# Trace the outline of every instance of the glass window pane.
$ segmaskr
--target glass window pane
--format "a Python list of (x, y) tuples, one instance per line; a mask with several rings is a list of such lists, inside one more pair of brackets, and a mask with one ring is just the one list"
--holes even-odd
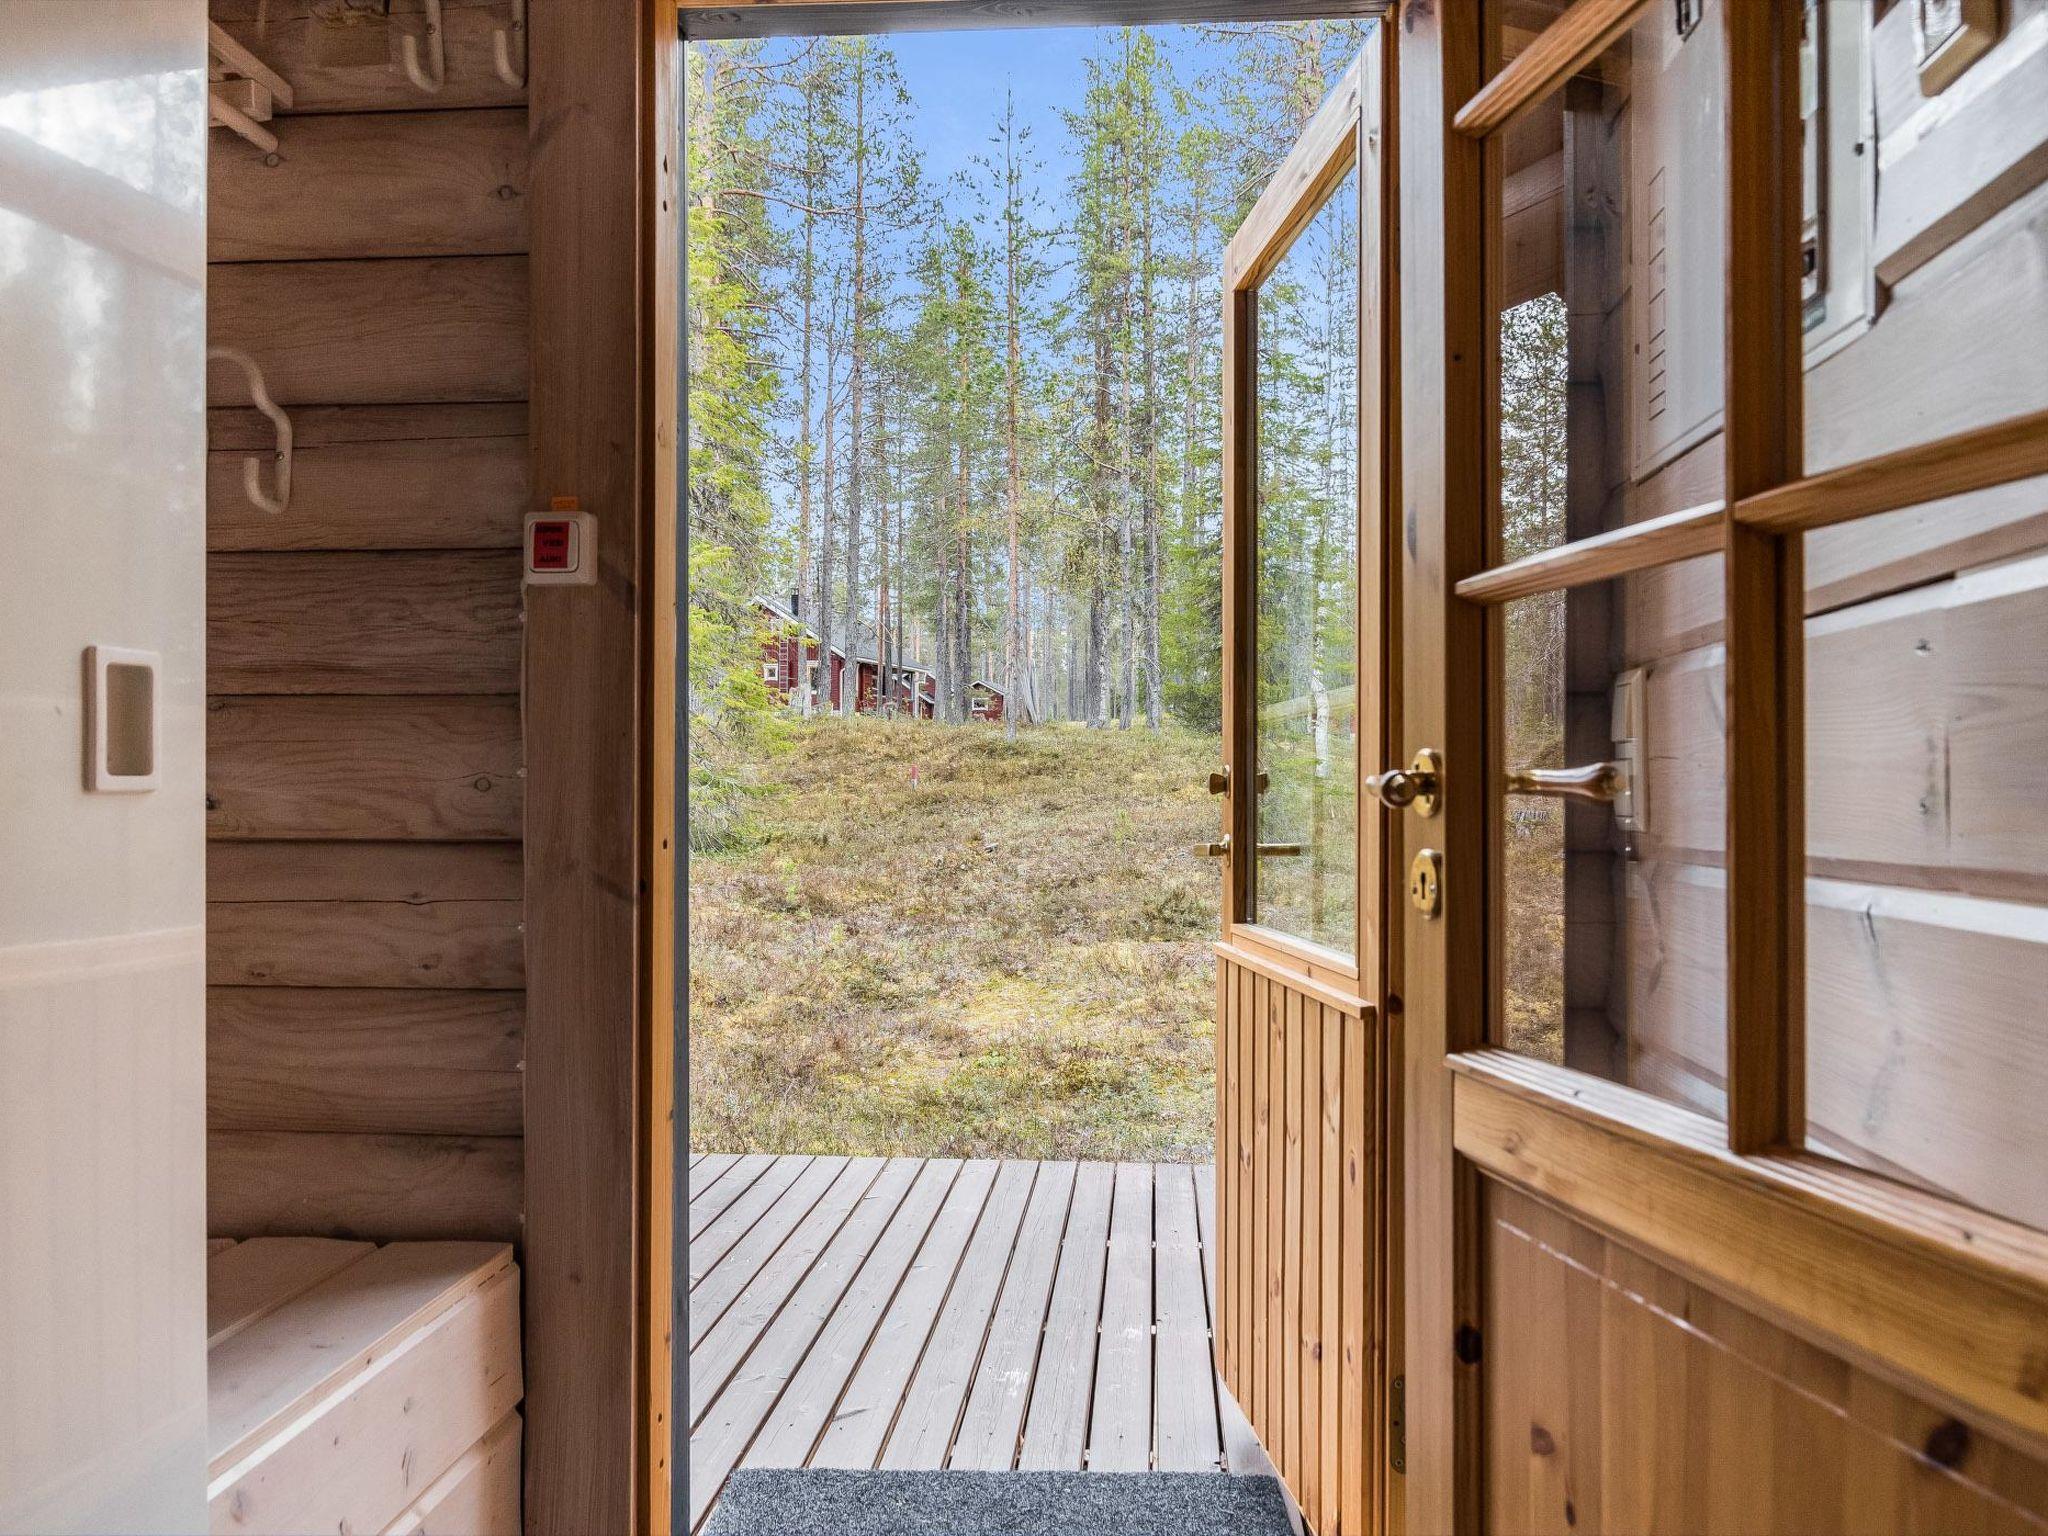
[[(1500, 1038), (1510, 1049), (1657, 1094), (1718, 1117), (1725, 1112), (1725, 939), (1723, 662), (1718, 637), (1723, 578), (1721, 557), (1710, 555), (1592, 586), (1510, 602), (1502, 608), (1504, 757), (1510, 775), (1500, 817), (1502, 897)], [(1554, 781), (1541, 793), (1514, 792), (1517, 772), (1574, 769), (1605, 763), (1617, 765), (1600, 799), (1567, 798)], [(1625, 776), (1626, 798), (1611, 794)]]
[[(1721, 560), (1708, 557), (1504, 605), (1498, 616), (1502, 688), (1498, 706), (1505, 769), (1496, 864), (1501, 884), (1497, 1037), (1510, 1048), (1719, 1114), (1725, 1111), (1725, 927)], [(1720, 496), (1726, 182), (1719, 146), (1725, 135), (1722, 7), (1649, 6), (1629, 31), (1490, 144), (1499, 170), (1500, 259), (1493, 266), (1497, 323), (1497, 491), (1494, 558), (1510, 561)], [(1502, 32), (1503, 56), (1511, 58), (1565, 7), (1532, 0)], [(1572, 798), (1558, 774), (1606, 765), (1601, 798)]]
[(1257, 704), (1255, 755), (1260, 774), (1254, 820), (1259, 850), (1253, 873), (1252, 921), (1351, 954), (1356, 944), (1359, 342), (1359, 190), (1355, 169), (1336, 189), (1257, 291), (1257, 468), (1254, 686)]
[[(1491, 143), (1499, 162), (1501, 258), (1493, 267), (1498, 320), (1499, 486), (1496, 559), (1506, 561), (1719, 496), (1722, 467), (1716, 441), (1722, 410), (1726, 181), (1722, 154), (1725, 50), (1721, 6), (1646, 8), (1636, 26)], [(1537, 34), (1531, 27), (1508, 27), (1501, 41), (1509, 58)]]

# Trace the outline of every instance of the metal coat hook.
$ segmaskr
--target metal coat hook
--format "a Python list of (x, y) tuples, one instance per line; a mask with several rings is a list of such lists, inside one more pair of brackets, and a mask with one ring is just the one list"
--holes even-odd
[(291, 496), (293, 433), (289, 417), (272, 399), (259, 366), (249, 354), (238, 349), (221, 346), (210, 346), (207, 353), (209, 360), (220, 360), (235, 364), (245, 373), (254, 406), (271, 421), (276, 431), (277, 443), (275, 451), (277, 494), (274, 498), (263, 491), (261, 476), (262, 458), (252, 455), (243, 460), (243, 482), (245, 493), (252, 504), (270, 515), (281, 515), (288, 508)]
[(526, 0), (511, 0), (511, 24), (509, 29), (499, 28), (494, 31), (494, 60), (496, 72), (504, 83), (515, 88), (524, 88), (527, 68)]
[(428, 68), (422, 71), (418, 39), (409, 31), (401, 39), (402, 62), (405, 74), (416, 88), (429, 94), (439, 92), (445, 83), (446, 73), (445, 45), (442, 23), (441, 0), (423, 0), (428, 50)]

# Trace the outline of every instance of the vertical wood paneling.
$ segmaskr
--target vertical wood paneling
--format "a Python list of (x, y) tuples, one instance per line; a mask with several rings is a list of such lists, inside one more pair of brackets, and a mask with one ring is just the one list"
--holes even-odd
[(1286, 1284), (1286, 1020), (1288, 990), (1270, 980), (1266, 985), (1266, 1093), (1272, 1102), (1266, 1144), (1266, 1264), (1260, 1273), (1266, 1318), (1266, 1349), (1261, 1357), (1267, 1382), (1263, 1417), (1252, 1417), (1254, 1425), (1262, 1425), (1262, 1438), (1270, 1438), (1275, 1462), (1286, 1467), (1286, 1324), (1280, 1303)]
[(1377, 1179), (1373, 1178), (1374, 1116), (1367, 1098), (1376, 1034), (1372, 1029), (1354, 1029), (1347, 1034), (1342, 1062), (1342, 1157), (1343, 1163), (1342, 1268), (1348, 1282), (1342, 1287), (1340, 1326), (1341, 1369), (1339, 1507), (1349, 1516), (1339, 1522), (1343, 1531), (1368, 1529), (1374, 1480), (1368, 1470), (1375, 1467), (1376, 1419), (1371, 1410), (1377, 1394), (1378, 1362), (1370, 1346), (1368, 1320), (1374, 1309), (1374, 1285), (1364, 1282), (1367, 1275), (1383, 1282), (1386, 1273), (1379, 1266)]
[(1268, 1327), (1268, 1293), (1265, 1288), (1273, 1249), (1268, 1244), (1268, 1213), (1272, 1208), (1272, 1117), (1275, 1113), (1272, 1083), (1272, 1031), (1265, 1017), (1270, 985), (1264, 976), (1251, 974), (1251, 1012), (1245, 1021), (1253, 1037), (1253, 1064), (1251, 1068), (1251, 1154), (1249, 1214), (1251, 1221), (1251, 1273), (1247, 1278), (1251, 1295), (1251, 1358), (1245, 1362), (1245, 1415), (1255, 1426), (1265, 1422), (1273, 1408), (1266, 1367), (1272, 1358), (1272, 1332)]
[(1346, 1020), (1343, 1014), (1327, 1010), (1322, 1045), (1320, 1081), (1321, 1204), (1318, 1225), (1322, 1235), (1320, 1302), (1318, 1324), (1319, 1402), (1319, 1481), (1324, 1509), (1323, 1527), (1332, 1528), (1339, 1499), (1341, 1349), (1339, 1312), (1344, 1285), (1343, 1242), (1342, 1054)]
[(1225, 1381), (1314, 1529), (1322, 1536), (1373, 1530), (1381, 1445), (1376, 1319), (1385, 1305), (1382, 1101), (1387, 1091), (1374, 1042), (1377, 1022), (1228, 958), (1219, 956), (1218, 1051), (1222, 1062), (1217, 1193), (1218, 1352)]
[(1303, 1487), (1301, 1460), (1302, 1339), (1300, 1305), (1304, 1243), (1302, 1224), (1303, 1168), (1302, 1081), (1305, 1014), (1315, 1006), (1291, 990), (1283, 989), (1283, 1005), (1280, 1015), (1284, 1061), (1283, 1094), (1282, 1244), (1274, 1270), (1280, 1323), (1278, 1361), (1280, 1388), (1279, 1431), (1282, 1449), (1279, 1460), (1290, 1485), (1298, 1491)]
[(1299, 1362), (1297, 1479), (1295, 1485), (1300, 1505), (1311, 1522), (1318, 1520), (1321, 1458), (1320, 1401), (1320, 1302), (1322, 1281), (1320, 1212), (1321, 1200), (1321, 1154), (1318, 1121), (1320, 1058), (1324, 1019), (1324, 1006), (1314, 999), (1303, 1000), (1300, 1034), (1301, 1068), (1299, 1092), (1301, 1127), (1300, 1241), (1295, 1251), (1298, 1294), (1295, 1350)]
[(1236, 968), (1236, 1032), (1240, 1071), (1237, 1204), (1232, 1214), (1234, 1267), (1238, 1276), (1235, 1287), (1235, 1336), (1237, 1340), (1237, 1376), (1232, 1389), (1248, 1415), (1251, 1396), (1251, 1343), (1256, 1292), (1251, 1263), (1252, 1247), (1254, 1145), (1256, 1036), (1251, 1027), (1253, 978), (1250, 972)]
[(1486, 1385), (1487, 1523), (1491, 1530), (1582, 1536), (1710, 1531), (1895, 1532), (2048, 1531), (2048, 1479), (2040, 1462), (1864, 1372), (1504, 1184), (1486, 1184), (1484, 1239), (1489, 1278)]

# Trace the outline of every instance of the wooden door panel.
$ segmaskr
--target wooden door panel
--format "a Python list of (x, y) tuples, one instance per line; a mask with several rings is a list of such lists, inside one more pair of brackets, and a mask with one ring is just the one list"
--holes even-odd
[(1484, 1183), (1483, 1262), (1487, 1272), (1485, 1407), (1486, 1528), (1501, 1532), (1698, 1536), (1775, 1530), (1807, 1533), (2036, 1531), (2048, 1529), (2048, 1469), (1985, 1432), (1889, 1385), (1504, 1183)]
[(1376, 1310), (1383, 1289), (1373, 1275), (1374, 1256), (1384, 1251), (1384, 1193), (1376, 1171), (1384, 1166), (1383, 1055), (1372, 1015), (1238, 959), (1219, 946), (1218, 1321), (1225, 1379), (1317, 1533), (1370, 1531), (1384, 1456), (1384, 1412), (1375, 1385), (1384, 1325)]

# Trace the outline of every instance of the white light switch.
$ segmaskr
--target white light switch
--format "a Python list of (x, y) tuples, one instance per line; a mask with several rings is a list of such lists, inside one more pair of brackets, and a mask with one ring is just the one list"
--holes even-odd
[(158, 763), (160, 654), (111, 646), (88, 646), (84, 655), (86, 790), (101, 793), (130, 793), (156, 790), (161, 782)]

